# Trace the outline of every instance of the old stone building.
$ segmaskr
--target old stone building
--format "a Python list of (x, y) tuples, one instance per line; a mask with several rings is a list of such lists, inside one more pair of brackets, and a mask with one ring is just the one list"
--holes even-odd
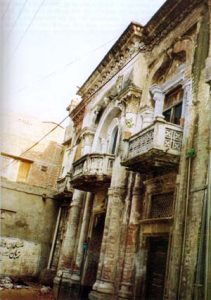
[[(53, 246), (52, 240), (59, 208), (61, 204), (55, 199), (57, 183), (63, 157), (63, 148), (62, 143), (65, 129), (60, 126), (53, 130), (56, 124), (51, 122), (42, 122), (35, 118), (21, 114), (14, 114), (4, 115), (1, 139), (1, 209), (1, 234), (0, 245), (1, 263), (0, 274), (5, 275), (21, 277), (38, 277), (41, 271), (49, 266), (52, 260), (50, 253)], [(40, 141), (43, 136), (52, 130), (50, 134)]]
[(210, 230), (210, 148), (209, 144), (211, 64), (211, 48), (210, 44), (211, 26), (211, 0), (167, 0), (164, 4), (145, 26), (135, 23), (131, 23), (78, 91), (82, 99), (74, 109), (70, 109), (70, 117), (74, 125), (74, 131), (69, 146), (66, 172), (59, 181), (66, 183), (60, 191), (60, 197), (67, 197), (71, 200), (64, 239), (61, 248), (54, 285), (55, 294), (61, 299), (129, 299), (211, 299)]

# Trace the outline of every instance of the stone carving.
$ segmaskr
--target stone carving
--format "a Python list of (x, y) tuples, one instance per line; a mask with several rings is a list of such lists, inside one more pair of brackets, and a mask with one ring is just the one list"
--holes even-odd
[(4, 239), (0, 239), (0, 255), (2, 256), (6, 256), (10, 258), (8, 259), (16, 259), (20, 257), (21, 253), (20, 248), (24, 247), (24, 245), (23, 241), (17, 240), (11, 240), (9, 241)]
[(130, 158), (145, 152), (149, 150), (152, 147), (154, 134), (154, 129), (148, 131), (142, 135), (139, 136), (130, 143), (129, 147), (128, 158)]
[(80, 159), (81, 160), (75, 162), (74, 165), (73, 178), (82, 175), (91, 175), (95, 174), (98, 175), (105, 174), (107, 175), (111, 174), (113, 163), (114, 157), (113, 155), (97, 154), (89, 154), (91, 155), (86, 155)]
[(153, 148), (158, 148), (164, 151), (169, 150), (173, 150), (179, 153), (181, 149), (182, 142), (182, 138), (183, 134), (181, 129), (173, 125), (166, 124), (161, 121), (157, 121), (156, 123), (150, 126), (147, 130), (143, 130), (139, 132), (136, 137), (129, 142), (128, 159), (132, 158), (148, 151)]
[(182, 143), (182, 132), (179, 132), (175, 130), (168, 128), (166, 128), (165, 131), (165, 138), (164, 145), (165, 147), (173, 150), (180, 151)]

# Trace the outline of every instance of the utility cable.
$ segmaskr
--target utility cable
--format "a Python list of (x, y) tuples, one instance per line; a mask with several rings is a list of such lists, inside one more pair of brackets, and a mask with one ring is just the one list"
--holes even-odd
[[(12, 34), (11, 33), (14, 29), (17, 23), (23, 12), (26, 5), (29, 0), (25, 0), (22, 6), (21, 7), (21, 8), (13, 24), (12, 23), (12, 27), (9, 31), (8, 35)], [(8, 39), (8, 36), (7, 37)]]
[[(21, 157), (27, 153), (29, 151), (36, 146), (45, 138), (50, 134), (65, 121), (69, 116), (69, 115), (67, 116), (49, 131), (44, 135), (36, 142), (31, 146), (22, 152), (19, 156), (20, 157)], [(10, 166), (11, 164), (15, 162), (15, 160), (12, 161), (7, 164), (9, 165), (6, 165), (3, 169), (3, 170)]]
[(2, 20), (6, 15), (10, 7), (12, 0), (10, 0), (7, 5), (6, 8), (1, 17)]
[(44, 2), (47, 0), (42, 0), (39, 6), (35, 12), (29, 24), (28, 25), (25, 29), (17, 44), (16, 45), (15, 49), (14, 50), (13, 56), (14, 56), (18, 49), (25, 36), (29, 30), (35, 19), (41, 9), (44, 4)]
[(44, 76), (39, 78), (33, 83), (25, 86), (21, 88), (16, 91), (12, 91), (11, 93), (20, 93), (29, 88), (30, 88), (30, 85), (34, 86), (32, 85), (36, 84), (35, 85), (41, 81), (41, 82), (48, 79), (53, 76), (59, 72), (60, 72), (69, 67), (75, 63), (80, 61), (86, 56), (104, 47), (113, 41), (117, 39), (115, 38), (113, 38), (113, 39), (97, 47), (86, 52), (84, 55), (73, 60), (68, 62), (59, 68), (45, 75), (42, 75)]
[[(127, 63), (120, 67), (111, 77), (94, 92), (87, 98), (84, 104), (81, 109), (83, 109), (86, 104), (90, 102), (88, 101), (100, 90), (110, 81), (123, 69), (136, 57), (140, 54), (143, 49), (141, 48), (140, 47), (136, 54), (131, 57), (127, 62)], [(135, 62), (139, 59), (137, 57), (137, 59), (133, 61)], [(130, 67), (128, 66), (129, 67), (124, 70), (126, 70)]]
[[(131, 57), (127, 63), (122, 66), (113, 74), (111, 78), (110, 78), (103, 84), (91, 95), (88, 98), (84, 104), (85, 105), (97, 92), (101, 89), (111, 80), (124, 68), (140, 53), (142, 49), (139, 49), (136, 54)], [(46, 137), (59, 126), (68, 118), (69, 118), (69, 115), (67, 116), (53, 128), (36, 142), (19, 155), (20, 157), (27, 153), (27, 152), (33, 148), (37, 145)], [(8, 167), (11, 164), (15, 162), (13, 161), (9, 163), (4, 169)], [(135, 59), (134, 63), (136, 61)], [(83, 105), (82, 109), (84, 107)]]

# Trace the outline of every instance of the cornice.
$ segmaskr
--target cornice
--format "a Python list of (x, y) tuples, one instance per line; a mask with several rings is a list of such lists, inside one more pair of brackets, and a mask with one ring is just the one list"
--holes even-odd
[(83, 101), (81, 101), (70, 113), (69, 115), (76, 127), (81, 121), (82, 121), (84, 116), (85, 110), (85, 106)]
[(137, 44), (140, 40), (142, 36), (143, 27), (139, 24), (132, 21), (127, 28), (108, 52), (105, 56), (100, 63), (91, 74), (79, 90), (77, 94), (85, 98), (90, 97), (102, 84), (108, 80), (108, 78), (113, 76), (132, 56), (137, 49)]
[(128, 99), (132, 97), (141, 99), (140, 98), (142, 94), (142, 90), (136, 86), (135, 85), (131, 85), (129, 86), (123, 90), (121, 92), (118, 96), (118, 99), (123, 101), (127, 101)]
[(144, 38), (144, 42), (146, 46), (147, 51), (151, 51), (154, 46), (160, 43), (163, 38), (179, 24), (180, 24), (183, 19), (198, 5), (204, 3), (204, 0), (167, 0), (164, 4), (158, 11), (149, 21), (144, 28), (143, 32)]
[(165, 38), (167, 34), (171, 31), (198, 5), (203, 4), (205, 0), (167, 0), (158, 11), (144, 27), (137, 23), (132, 22), (126, 29), (117, 41), (105, 56), (103, 59), (78, 91), (78, 95), (82, 96), (82, 101), (74, 108), (70, 115), (75, 124), (82, 121), (86, 106), (93, 98), (100, 89), (107, 83), (131, 60), (140, 52), (149, 52)]

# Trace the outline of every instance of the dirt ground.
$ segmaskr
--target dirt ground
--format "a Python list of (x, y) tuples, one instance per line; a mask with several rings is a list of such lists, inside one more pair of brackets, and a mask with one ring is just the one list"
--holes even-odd
[(46, 294), (45, 295), (40, 292), (40, 290), (42, 286), (38, 284), (34, 283), (28, 283), (27, 281), (27, 283), (30, 287), (26, 289), (27, 288), (15, 289), (5, 289), (0, 291), (0, 300), (44, 300), (54, 300), (53, 293), (52, 289), (51, 291)]

